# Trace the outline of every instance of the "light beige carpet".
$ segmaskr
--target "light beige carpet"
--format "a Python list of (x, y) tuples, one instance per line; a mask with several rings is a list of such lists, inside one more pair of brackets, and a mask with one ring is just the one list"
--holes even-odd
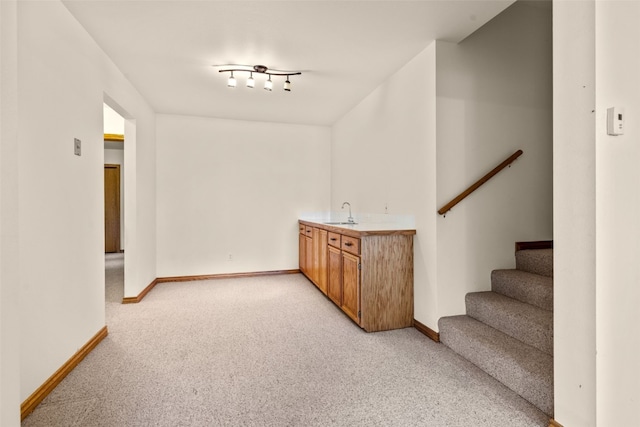
[(362, 331), (301, 275), (292, 275), (160, 284), (139, 304), (122, 305), (122, 260), (107, 260), (107, 323), (110, 334), (43, 402), (23, 423), (24, 427), (49, 426), (468, 426), (548, 426), (548, 418), (537, 409), (443, 345), (434, 343), (412, 328), (368, 334)]

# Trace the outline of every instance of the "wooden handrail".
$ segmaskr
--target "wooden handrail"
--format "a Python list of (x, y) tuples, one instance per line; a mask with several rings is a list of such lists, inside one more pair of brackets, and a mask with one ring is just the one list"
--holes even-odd
[(503, 169), (508, 166), (514, 161), (521, 155), (523, 154), (523, 150), (517, 150), (517, 151), (472, 185), (440, 209), (438, 211), (439, 215), (444, 215), (456, 205), (490, 179)]

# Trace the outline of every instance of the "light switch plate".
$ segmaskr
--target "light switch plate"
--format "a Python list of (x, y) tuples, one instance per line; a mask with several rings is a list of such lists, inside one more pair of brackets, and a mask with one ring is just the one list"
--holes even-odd
[(77, 138), (74, 138), (74, 154), (78, 156), (81, 156), (81, 140)]

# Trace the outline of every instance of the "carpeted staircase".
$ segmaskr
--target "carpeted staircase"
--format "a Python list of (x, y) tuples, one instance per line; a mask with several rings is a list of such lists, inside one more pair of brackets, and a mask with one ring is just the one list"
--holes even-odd
[(466, 294), (466, 315), (443, 317), (438, 322), (441, 342), (488, 373), (548, 415), (553, 417), (553, 249), (533, 249), (516, 251), (516, 270), (494, 270), (491, 275), (491, 291)]

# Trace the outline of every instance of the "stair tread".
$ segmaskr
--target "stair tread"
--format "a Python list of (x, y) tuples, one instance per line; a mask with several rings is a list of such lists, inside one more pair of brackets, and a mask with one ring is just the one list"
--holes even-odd
[(507, 335), (469, 316), (462, 315), (441, 318), (438, 323), (439, 327), (441, 342), (489, 374), (547, 414), (553, 417), (553, 360), (552, 356)]
[(553, 313), (537, 307), (494, 292), (489, 291), (471, 293), (467, 294), (465, 298), (468, 315), (508, 335), (549, 354), (553, 354)]
[(528, 250), (520, 250), (515, 253), (516, 263), (516, 269), (542, 275), (544, 276), (553, 277), (553, 249), (530, 249)]
[(491, 276), (492, 291), (541, 308), (549, 311), (553, 311), (553, 278), (521, 270), (513, 269), (499, 269), (492, 271)]

